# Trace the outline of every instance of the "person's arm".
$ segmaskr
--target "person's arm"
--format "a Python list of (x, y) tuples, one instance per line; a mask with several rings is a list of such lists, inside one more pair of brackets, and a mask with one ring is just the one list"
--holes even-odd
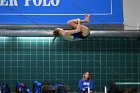
[(80, 91), (83, 91), (83, 81), (81, 79), (79, 82), (79, 87)]
[(95, 92), (94, 86), (95, 87), (94, 83), (91, 79), (90, 82), (90, 89), (92, 93)]
[(65, 32), (64, 36), (67, 36), (80, 32), (81, 28), (80, 30), (81, 23), (80, 25), (80, 19), (76, 19), (78, 20), (77, 28), (74, 30), (70, 30)]
[(78, 24), (76, 30), (78, 33), (81, 29), (80, 28), (81, 24), (80, 21), (82, 20), (78, 19), (76, 20), (78, 20)]
[(92, 80), (90, 80), (90, 90), (93, 91), (93, 87), (94, 85)]

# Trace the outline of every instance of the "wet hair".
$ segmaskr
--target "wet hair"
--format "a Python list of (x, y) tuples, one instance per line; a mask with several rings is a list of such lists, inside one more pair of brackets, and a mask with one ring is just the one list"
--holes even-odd
[(55, 28), (53, 32), (54, 37), (53, 40), (53, 44), (57, 36), (58, 38), (60, 36), (59, 32), (60, 30), (56, 28)]
[(83, 78), (81, 79), (85, 80), (85, 74), (88, 73), (89, 73), (89, 76), (88, 81), (91, 77), (91, 74), (87, 71), (86, 70), (83, 74)]
[(53, 34), (56, 38), (57, 37), (59, 36), (59, 32), (60, 30), (56, 28), (55, 28), (53, 32)]

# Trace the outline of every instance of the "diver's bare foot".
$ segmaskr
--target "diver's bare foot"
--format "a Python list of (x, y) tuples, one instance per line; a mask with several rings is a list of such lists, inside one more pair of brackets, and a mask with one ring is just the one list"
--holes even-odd
[(87, 22), (91, 21), (90, 20), (90, 14), (86, 14), (85, 17), (84, 21), (85, 20)]

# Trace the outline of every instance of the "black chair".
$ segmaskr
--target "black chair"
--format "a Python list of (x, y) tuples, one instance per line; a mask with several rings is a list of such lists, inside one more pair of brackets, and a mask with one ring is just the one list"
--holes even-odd
[(55, 87), (51, 85), (43, 85), (41, 88), (42, 93), (55, 93)]
[(56, 89), (55, 93), (67, 93), (70, 89), (70, 87), (66, 85), (59, 85), (61, 86), (57, 86)]

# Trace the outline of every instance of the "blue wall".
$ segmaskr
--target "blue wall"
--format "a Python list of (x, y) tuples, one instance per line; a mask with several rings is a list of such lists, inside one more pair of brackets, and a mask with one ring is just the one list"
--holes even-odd
[[(84, 13), (89, 13), (93, 14), (91, 17), (91, 24), (121, 24), (123, 23), (122, 6), (122, 0), (57, 0), (18, 0), (15, 2), (16, 0), (0, 0), (0, 24), (64, 24), (69, 20), (75, 18), (84, 18)], [(10, 1), (14, 1), (11, 3), (10, 5)], [(50, 5), (47, 4), (51, 3), (50, 4)], [(42, 6), (45, 5), (47, 6)]]

